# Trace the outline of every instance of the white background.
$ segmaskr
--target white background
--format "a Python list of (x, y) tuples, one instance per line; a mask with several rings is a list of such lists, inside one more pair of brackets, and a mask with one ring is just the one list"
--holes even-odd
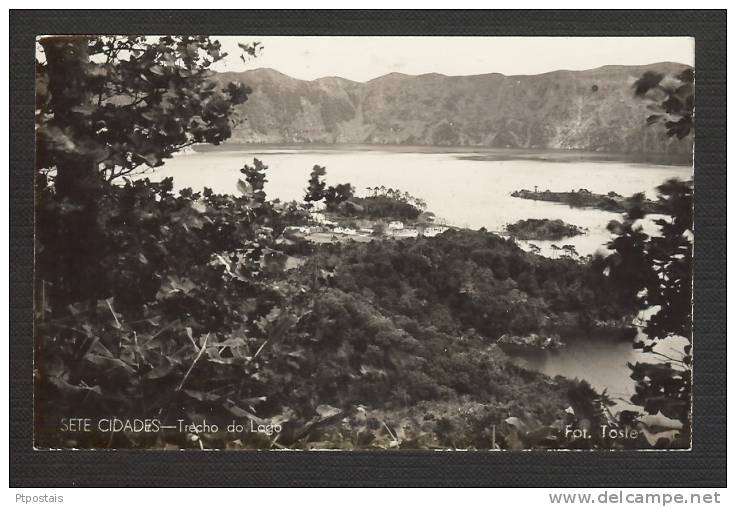
[[(465, 503), (469, 505), (536, 506), (550, 505), (548, 493), (556, 490), (547, 489), (441, 490), (355, 490), (305, 490), (287, 489), (276, 491), (265, 489), (238, 490), (234, 489), (123, 489), (112, 493), (108, 490), (86, 489), (18, 489), (8, 489), (4, 495), (5, 505), (15, 504), (17, 494), (56, 494), (65, 497), (62, 505), (115, 507), (139, 504), (155, 506), (213, 506), (227, 503), (268, 507), (286, 505), (311, 506), (374, 507), (378, 504), (387, 505), (445, 506)], [(219, 8), (430, 8), (582, 8), (677, 8), (681, 9), (726, 8), (728, 2), (688, 1), (652, 1), (648, 2), (619, 0), (615, 2), (565, 1), (550, 2), (518, 0), (511, 2), (485, 2), (456, 0), (452, 2), (381, 0), (366, 2), (324, 1), (305, 2), (271, 0), (267, 2), (220, 1), (213, 4), (184, 0), (160, 2), (130, 0), (112, 5), (101, 1), (58, 1), (10, 2), (9, 8), (86, 8)], [(3, 323), (6, 340), (0, 375), (3, 383), (0, 425), (5, 433), (5, 442), (9, 442), (8, 425), (8, 340), (9, 334), (8, 301), (4, 300), (2, 306)], [(1, 251), (4, 265), (9, 266), (8, 251), (9, 225), (8, 206), (2, 206), (3, 244)], [(8, 88), (8, 63), (2, 66), (3, 112), (7, 120)], [(8, 483), (8, 446), (2, 445), (2, 472), (6, 488)], [(13, 297), (9, 292), (8, 271), (3, 269), (3, 298)], [(8, 122), (3, 120), (3, 153), (8, 154)], [(729, 430), (734, 429), (734, 399), (729, 399)], [(728, 454), (732, 458), (736, 437), (736, 431), (732, 431), (728, 443)], [(733, 499), (727, 490), (721, 490), (721, 504), (732, 503)], [(8, 12), (3, 11), (3, 33), (8, 33)], [(733, 177), (728, 184), (728, 193), (731, 197), (736, 191)], [(733, 207), (729, 206), (728, 222), (736, 223)], [(731, 377), (727, 391), (733, 396), (736, 386)], [(688, 494), (692, 492), (713, 493), (713, 489), (687, 490)], [(728, 276), (729, 290), (732, 285), (734, 275), (732, 269)], [(728, 303), (729, 316), (735, 303), (732, 297)], [(733, 359), (735, 344), (729, 350), (729, 359)], [(733, 484), (733, 471), (728, 471), (729, 483)], [(663, 490), (671, 493), (684, 492), (676, 489)], [(600, 491), (579, 490), (592, 493), (597, 497)], [(733, 234), (727, 242), (733, 248)], [(728, 87), (729, 92), (733, 91), (733, 81)], [(729, 247), (731, 261), (734, 249)], [(727, 47), (732, 50), (730, 36)], [(651, 493), (651, 490), (631, 490)]]

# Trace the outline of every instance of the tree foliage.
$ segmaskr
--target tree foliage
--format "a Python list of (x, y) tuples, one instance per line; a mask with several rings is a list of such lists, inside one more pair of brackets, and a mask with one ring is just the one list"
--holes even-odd
[[(104, 276), (96, 280), (97, 291), (66, 305), (46, 298), (42, 290), (37, 315), (37, 346), (39, 433), (51, 439), (58, 419), (71, 411), (92, 417), (129, 415), (155, 417), (170, 422), (178, 417), (208, 413), (214, 418), (231, 415), (247, 404), (258, 382), (243, 385), (235, 380), (255, 375), (261, 363), (252, 359), (255, 351), (283, 337), (299, 316), (301, 292), (283, 283), (285, 255), (278, 250), (271, 225), (280, 205), (259, 202), (251, 190), (238, 197), (182, 190), (178, 196), (171, 192), (171, 179), (158, 183), (140, 180), (108, 189), (100, 218), (103, 224), (105, 250), (96, 253)], [(55, 266), (44, 258), (38, 269), (46, 276), (54, 272)]]
[(328, 209), (337, 209), (340, 204), (354, 197), (354, 187), (349, 183), (343, 183), (327, 187), (324, 193), (325, 203)]
[(203, 36), (167, 36), (156, 38), (136, 36), (73, 36), (40, 38), (41, 53), (37, 61), (36, 126), (37, 141), (36, 170), (40, 212), (37, 225), (39, 265), (53, 268), (38, 273), (50, 289), (49, 295), (60, 303), (77, 301), (85, 297), (98, 298), (109, 292), (109, 287), (98, 282), (109, 277), (101, 260), (111, 247), (102, 228), (117, 196), (111, 185), (122, 176), (132, 174), (142, 166), (154, 167), (187, 145), (199, 142), (218, 143), (230, 137), (235, 105), (245, 102), (249, 90), (241, 84), (229, 84), (221, 88), (211, 80), (211, 66), (225, 56), (219, 42)]
[[(231, 134), (234, 106), (246, 100), (248, 90), (238, 84), (219, 87), (209, 80), (211, 65), (224, 56), (217, 41), (197, 36), (149, 38), (131, 37), (55, 37), (41, 39), (43, 53), (37, 64), (36, 316), (36, 416), (39, 442), (56, 443), (59, 418), (74, 414), (94, 416), (158, 415), (161, 419), (210, 410), (215, 398), (220, 411), (233, 412), (242, 402), (242, 389), (232, 380), (240, 370), (259, 365), (246, 358), (246, 352), (286, 332), (296, 312), (280, 314), (290, 295), (275, 283), (283, 274), (284, 255), (275, 250), (274, 233), (283, 227), (279, 217), (290, 207), (265, 201), (265, 166), (258, 161), (242, 170), (245, 176), (240, 198), (184, 189), (175, 196), (171, 179), (156, 183), (141, 179), (120, 181), (120, 176), (133, 175), (142, 165), (157, 166), (179, 149), (196, 142), (221, 142)], [(211, 396), (211, 389), (222, 389), (220, 398)]]
[(694, 127), (694, 69), (688, 68), (674, 76), (670, 76), (652, 71), (647, 72), (633, 84), (635, 96), (648, 99), (650, 103), (649, 107), (654, 113), (647, 118), (647, 124), (664, 124), (667, 136), (682, 139), (690, 135)]
[(304, 199), (307, 202), (314, 202), (322, 200), (325, 196), (325, 190), (326, 184), (323, 179), (326, 174), (326, 168), (315, 164), (310, 174), (310, 178), (308, 182), (308, 187)]
[(583, 228), (567, 223), (559, 219), (531, 219), (523, 219), (506, 226), (507, 230), (513, 237), (524, 240), (552, 240), (557, 241), (567, 237), (579, 235), (585, 232)]
[(567, 259), (553, 260), (526, 253), (512, 242), (486, 232), (449, 230), (437, 237), (398, 241), (376, 241), (365, 244), (323, 246), (337, 259), (333, 284), (346, 292), (369, 293), (387, 314), (408, 316), (427, 326), (431, 326), (450, 334), (460, 335), (471, 330), (490, 340), (495, 340), (505, 333), (553, 332), (565, 328), (591, 329), (597, 322), (617, 320), (628, 314), (633, 307), (611, 298), (612, 284), (599, 271), (598, 266)]
[[(89, 158), (107, 181), (129, 174), (142, 165), (156, 167), (181, 148), (199, 142), (218, 144), (230, 137), (235, 106), (246, 101), (249, 90), (241, 83), (231, 83), (221, 88), (212, 79), (212, 65), (224, 58), (220, 43), (205, 36), (165, 36), (158, 38), (136, 36), (110, 37), (47, 37), (40, 40), (44, 57), (37, 65), (37, 143), (39, 168), (57, 168), (62, 179), (64, 168), (59, 165), (66, 158)], [(253, 53), (255, 47), (245, 47)]]
[[(693, 182), (670, 179), (657, 188), (659, 205), (664, 211), (663, 216), (655, 218), (654, 222), (659, 228), (658, 234), (650, 236), (644, 232), (641, 221), (646, 215), (644, 208), (633, 203), (624, 215), (624, 222), (612, 221), (608, 226), (614, 237), (609, 246), (613, 251), (604, 262), (612, 280), (616, 283), (622, 295), (643, 309), (648, 308), (654, 310), (643, 328), (645, 339), (635, 341), (634, 347), (655, 356), (660, 362), (638, 362), (631, 366), (631, 376), (636, 382), (636, 392), (631, 401), (642, 407), (645, 413), (652, 415), (660, 414), (681, 422), (675, 446), (689, 447), (691, 427), (693, 302), (692, 298), (693, 272)], [(670, 137), (684, 138), (694, 131), (693, 116), (694, 100), (693, 71), (689, 69), (674, 77), (648, 72), (634, 84), (636, 95), (662, 101), (654, 107), (662, 111), (648, 119), (649, 124), (663, 122)], [(661, 345), (669, 342), (674, 337), (684, 338), (688, 343), (680, 350), (662, 349)]]
[(681, 351), (662, 353), (658, 351), (657, 344), (675, 336), (683, 337), (690, 343), (692, 339), (692, 252), (693, 202), (692, 183), (672, 179), (658, 187), (659, 202), (669, 210), (666, 216), (653, 220), (659, 228), (659, 234), (651, 236), (644, 232), (640, 220), (646, 216), (639, 208), (633, 208), (625, 214), (623, 222), (613, 221), (608, 226), (615, 235), (609, 246), (614, 252), (605, 259), (605, 264), (619, 292), (642, 309), (649, 308), (655, 309), (643, 328), (647, 340), (635, 342), (635, 347), (665, 359), (662, 363), (638, 363), (632, 366), (632, 378), (637, 381), (636, 394), (631, 400), (650, 414), (661, 412), (666, 416), (682, 421), (685, 425), (681, 438), (689, 443), (692, 350), (690, 344)]

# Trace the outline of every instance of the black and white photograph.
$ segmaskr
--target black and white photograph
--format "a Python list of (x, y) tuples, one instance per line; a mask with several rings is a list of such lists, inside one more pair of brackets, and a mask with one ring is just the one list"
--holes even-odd
[(158, 35), (38, 35), (35, 50), (35, 84), (33, 440), (34, 449), (248, 450), (314, 450), (655, 451), (691, 450), (693, 443), (693, 298), (695, 97), (698, 78), (693, 37), (380, 36)]

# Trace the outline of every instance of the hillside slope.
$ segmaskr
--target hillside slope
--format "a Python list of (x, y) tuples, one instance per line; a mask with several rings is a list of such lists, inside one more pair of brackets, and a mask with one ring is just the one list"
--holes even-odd
[(660, 63), (644, 66), (608, 66), (586, 71), (560, 71), (528, 76), (506, 76), (499, 74), (467, 76), (449, 76), (430, 74), (415, 76), (393, 73), (362, 83), (336, 77), (330, 77), (309, 81), (295, 79), (271, 69), (259, 69), (238, 73), (217, 74), (218, 81), (242, 81), (252, 88), (253, 93), (239, 111), (247, 120), (234, 131), (232, 142), (267, 143), (336, 143), (572, 149), (624, 153), (691, 153), (692, 143), (667, 139), (660, 127), (648, 127), (645, 120), (649, 113), (646, 102), (633, 97), (632, 83), (648, 69), (672, 74), (684, 69), (684, 64)]

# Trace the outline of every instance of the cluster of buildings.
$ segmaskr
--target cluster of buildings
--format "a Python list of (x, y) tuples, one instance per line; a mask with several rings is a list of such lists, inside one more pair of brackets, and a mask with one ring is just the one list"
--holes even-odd
[[(324, 213), (315, 211), (310, 214), (311, 222), (316, 225), (310, 226), (293, 226), (289, 227), (284, 231), (287, 236), (291, 234), (302, 234), (306, 235), (318, 232), (325, 232), (338, 235), (351, 236), (367, 236), (375, 234), (375, 230), (367, 227), (356, 228), (347, 226), (341, 226), (336, 222), (328, 219)], [(390, 221), (383, 232), (384, 236), (400, 238), (407, 238), (423, 236), (428, 237), (436, 236), (446, 231), (449, 227), (442, 225), (432, 224), (418, 227), (414, 226), (408, 226), (401, 221)]]

